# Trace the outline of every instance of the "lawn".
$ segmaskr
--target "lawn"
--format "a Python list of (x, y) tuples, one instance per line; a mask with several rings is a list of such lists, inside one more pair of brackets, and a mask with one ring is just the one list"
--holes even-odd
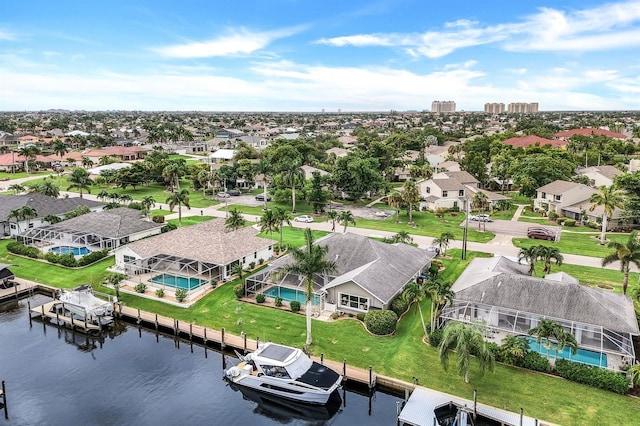
[[(283, 245), (290, 245), (294, 247), (300, 247), (305, 244), (304, 233), (305, 229), (301, 228), (296, 228), (285, 226), (283, 229)], [(280, 237), (279, 233), (275, 232), (271, 235), (267, 232), (262, 232), (257, 235), (264, 238), (271, 238), (278, 241)], [(315, 241), (316, 240), (328, 234), (328, 232), (312, 230), (312, 234)]]
[[(560, 241), (554, 242), (543, 240), (524, 238), (514, 238), (512, 241), (515, 246), (521, 248), (527, 248), (536, 245), (552, 246), (558, 248), (563, 253), (597, 257), (603, 258), (614, 250), (604, 245), (600, 245), (598, 235), (594, 234), (568, 232), (564, 231), (561, 235)], [(628, 235), (622, 234), (607, 234), (607, 239), (617, 241), (623, 243), (628, 239)]]
[(40, 171), (30, 171), (28, 176), (26, 172), (19, 172), (15, 173), (5, 172), (0, 172), (0, 179), (4, 179), (9, 178), (10, 180), (28, 177), (35, 176), (40, 176), (44, 177), (52, 175), (56, 175), (56, 173), (51, 170), (44, 170)]
[(515, 192), (511, 191), (513, 192), (508, 192), (506, 195), (510, 197), (513, 204), (522, 205), (531, 205), (533, 199), (529, 197), (521, 194), (519, 192)]
[[(204, 222), (210, 220), (214, 218), (213, 216), (182, 216), (182, 227), (184, 227)], [(171, 219), (166, 222), (173, 224), (177, 226), (179, 225), (177, 217), (176, 219)], [(184, 209), (183, 212), (184, 214)]]
[[(635, 417), (640, 409), (640, 401), (553, 377), (497, 364), (495, 370), (481, 377), (477, 364), (472, 360), (471, 383), (466, 386), (453, 365), (447, 372), (441, 367), (436, 349), (422, 342), (420, 317), (413, 308), (399, 322), (395, 335), (391, 337), (375, 337), (366, 332), (359, 321), (348, 318), (333, 322), (313, 321), (314, 343), (310, 350), (316, 355), (324, 354), (327, 359), (340, 360), (346, 359), (349, 364), (364, 368), (371, 365), (377, 373), (394, 377), (410, 382), (415, 377), (421, 385), (472, 399), (473, 389), (477, 389), (480, 402), (517, 412), (521, 406), (527, 415), (561, 424), (622, 424)], [(252, 338), (258, 337), (263, 341), (269, 340), (302, 347), (305, 339), (305, 320), (304, 315), (236, 301), (233, 291), (237, 280), (220, 286), (192, 307), (187, 309), (168, 305), (157, 301), (121, 293), (121, 300), (129, 306), (217, 329), (224, 327), (227, 332), (239, 335), (243, 332)], [(88, 283), (100, 283), (106, 273), (103, 269), (113, 263), (113, 258), (107, 259), (91, 267), (72, 270), (6, 254), (6, 240), (0, 243), (0, 262), (12, 265), (17, 276), (40, 281), (45, 277), (48, 284), (65, 287)], [(487, 255), (469, 251), (467, 261), (459, 261), (459, 251), (451, 250), (452, 259), (442, 259), (445, 266), (442, 276), (445, 281), (453, 282), (473, 257)], [(302, 230), (285, 228), (286, 243), (297, 244), (301, 242)], [(429, 316), (429, 302), (426, 298), (421, 304), (424, 315)], [(98, 291), (111, 292), (108, 288), (98, 286)], [(594, 274), (600, 273), (600, 269), (594, 268)]]
[[(563, 264), (559, 266), (557, 265), (552, 265), (552, 273), (562, 271), (578, 279), (581, 284), (592, 286), (596, 286), (604, 284), (613, 287), (615, 292), (622, 293), (622, 288), (623, 274), (620, 270), (606, 269), (598, 267), (588, 267), (577, 265)], [(631, 271), (629, 278), (629, 290), (640, 283), (640, 274)], [(535, 276), (542, 276), (542, 270), (543, 266), (540, 262), (536, 272)]]

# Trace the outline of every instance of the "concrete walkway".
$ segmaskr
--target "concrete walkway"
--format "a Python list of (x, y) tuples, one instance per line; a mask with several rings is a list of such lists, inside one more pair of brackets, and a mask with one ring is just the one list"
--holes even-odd
[(527, 207), (527, 205), (521, 205), (519, 204), (512, 218), (511, 217), (511, 221), (517, 222), (519, 219), (525, 207)]

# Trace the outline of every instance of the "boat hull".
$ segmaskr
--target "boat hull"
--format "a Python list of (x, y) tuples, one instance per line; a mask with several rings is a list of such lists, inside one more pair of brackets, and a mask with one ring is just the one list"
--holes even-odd
[(240, 387), (248, 388), (266, 394), (293, 401), (307, 404), (322, 405), (327, 404), (331, 395), (339, 388), (339, 383), (327, 390), (323, 390), (301, 389), (294, 381), (271, 378), (264, 378), (265, 376), (256, 377), (256, 376), (247, 375), (247, 376), (236, 378), (228, 378), (232, 383)]

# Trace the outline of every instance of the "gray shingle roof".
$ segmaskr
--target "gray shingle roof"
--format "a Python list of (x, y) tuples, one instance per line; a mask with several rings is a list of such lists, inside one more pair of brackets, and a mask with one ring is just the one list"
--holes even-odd
[(221, 265), (230, 263), (254, 252), (274, 244), (276, 241), (270, 239), (258, 237), (258, 231), (252, 227), (247, 227), (231, 232), (226, 231), (223, 219), (213, 219), (195, 225), (179, 228), (173, 231), (136, 241), (127, 245), (127, 248), (132, 250), (143, 258), (159, 254), (164, 254)]
[(22, 195), (0, 195), (0, 221), (5, 221), (12, 210), (21, 208), (25, 206), (29, 206), (35, 209), (39, 217), (43, 217), (49, 215), (59, 215), (67, 213), (76, 208), (82, 205), (92, 208), (103, 205), (99, 202), (87, 199), (82, 199), (78, 197), (60, 198), (51, 197), (36, 193), (31, 193)]
[(145, 220), (143, 216), (139, 210), (132, 209), (123, 207), (99, 212), (94, 212), (82, 215), (56, 224), (56, 228), (63, 228), (78, 231), (90, 232), (104, 237), (115, 238), (120, 238), (138, 233), (150, 229), (162, 227), (164, 225)]
[(467, 301), (516, 310), (554, 318), (601, 326), (607, 329), (636, 335), (640, 334), (632, 301), (629, 297), (608, 291), (585, 286), (567, 278), (556, 280), (533, 277), (526, 274), (526, 267), (504, 257), (486, 259), (475, 258), (452, 286), (456, 300)]
[(463, 184), (456, 180), (452, 179), (432, 179), (432, 182), (436, 185), (443, 190), (462, 190), (466, 187)]
[(587, 199), (592, 193), (598, 192), (593, 188), (576, 182), (572, 182), (560, 180), (557, 180), (552, 182), (537, 189), (537, 191), (544, 192), (555, 195), (561, 194), (577, 187), (582, 187), (587, 195), (586, 196)]

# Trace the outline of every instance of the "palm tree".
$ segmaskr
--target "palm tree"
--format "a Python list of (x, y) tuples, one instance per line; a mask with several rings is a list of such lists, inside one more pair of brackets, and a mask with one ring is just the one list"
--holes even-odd
[(339, 213), (335, 210), (329, 210), (331, 211), (327, 212), (327, 219), (332, 221), (332, 227), (331, 231), (334, 232), (335, 232), (335, 227), (337, 219), (338, 221)]
[(563, 257), (558, 248), (549, 246), (539, 245), (538, 248), (538, 258), (544, 262), (544, 266), (543, 273), (546, 274), (550, 273), (551, 271), (552, 260), (554, 260), (557, 265), (562, 265)]
[(22, 208), (17, 208), (19, 209), (14, 209), (10, 211), (7, 217), (7, 220), (15, 219), (18, 232), (19, 233), (21, 233), (20, 224), (19, 222), (24, 219)]
[(18, 152), (20, 156), (22, 156), (25, 160), (24, 165), (26, 174), (29, 175), (29, 166), (28, 168), (29, 161), (34, 161), (39, 153), (40, 155), (40, 150), (35, 146), (29, 145), (31, 146), (26, 146), (19, 148)]
[(264, 209), (267, 210), (267, 197), (268, 177), (272, 172), (272, 168), (271, 163), (267, 160), (263, 158), (255, 166), (255, 170), (256, 174), (262, 174), (264, 183), (263, 188), (263, 197)]
[(414, 180), (408, 180), (403, 186), (402, 197), (404, 202), (408, 204), (409, 220), (409, 225), (413, 225), (412, 216), (412, 212), (414, 204), (420, 200), (420, 194), (419, 189)]
[(105, 277), (105, 279), (104, 284), (112, 286), (115, 292), (116, 298), (119, 298), (119, 290), (121, 282), (127, 277), (123, 274), (113, 272), (111, 273)]
[(225, 227), (230, 230), (234, 231), (239, 229), (245, 226), (246, 221), (241, 213), (235, 208), (230, 211), (229, 217), (225, 219)]
[(181, 209), (184, 204), (187, 208), (190, 208), (189, 197), (189, 192), (187, 189), (183, 189), (178, 192), (173, 193), (165, 200), (169, 205), (169, 210), (173, 211), (174, 206), (178, 205), (179, 225), (181, 227)]
[(432, 241), (432, 244), (438, 246), (440, 253), (444, 256), (446, 253), (446, 249), (448, 248), (450, 241), (454, 241), (454, 237), (453, 233), (449, 232), (443, 232), (440, 236)]
[(517, 365), (519, 362), (526, 354), (529, 350), (529, 344), (525, 337), (519, 336), (506, 336), (503, 340), (500, 350), (501, 357), (504, 362), (510, 365)]
[(328, 251), (328, 246), (314, 245), (313, 235), (310, 228), (306, 228), (304, 232), (305, 242), (304, 248), (289, 247), (293, 262), (283, 267), (281, 272), (294, 274), (302, 277), (305, 283), (306, 303), (306, 326), (307, 330), (306, 345), (312, 345), (311, 322), (311, 302), (314, 292), (314, 276), (319, 274), (326, 275), (336, 270), (337, 266), (335, 262), (326, 260), (326, 256)]
[(599, 206), (603, 206), (602, 223), (600, 244), (604, 245), (606, 241), (606, 237), (607, 219), (612, 217), (614, 212), (615, 208), (621, 208), (625, 201), (625, 195), (623, 191), (618, 189), (614, 189), (613, 186), (607, 187), (603, 185), (598, 188), (600, 192), (592, 194), (590, 198), (591, 205), (588, 211), (592, 211)]
[(278, 224), (278, 220), (274, 211), (269, 209), (264, 210), (259, 222), (261, 232), (269, 232), (270, 237), (272, 240), (272, 233), (278, 230), (279, 228)]
[(120, 200), (126, 205), (128, 205), (133, 199), (134, 198), (130, 195), (128, 194), (124, 194), (120, 196)]
[(304, 182), (305, 176), (304, 170), (302, 169), (300, 161), (292, 161), (288, 166), (284, 172), (283, 179), (286, 184), (291, 186), (292, 194), (292, 208), (291, 213), (296, 213), (296, 199), (295, 194), (296, 184), (299, 182)]
[[(483, 191), (478, 191), (473, 195), (472, 200), (472, 208), (478, 209), (480, 213), (483, 213), (488, 205), (489, 201), (488, 197)], [(478, 230), (480, 228), (483, 223), (486, 231), (486, 222), (482, 220), (478, 220)]]
[(274, 211), (275, 216), (277, 220), (280, 237), (279, 246), (281, 250), (283, 247), (283, 230), (284, 224), (291, 226), (291, 221), (292, 217), (286, 210), (280, 207), (276, 207)]
[(633, 231), (629, 236), (627, 242), (623, 244), (616, 241), (611, 241), (607, 244), (609, 248), (615, 249), (615, 251), (609, 254), (602, 259), (602, 267), (619, 260), (620, 263), (620, 269), (623, 273), (623, 294), (626, 294), (628, 285), (631, 262), (640, 268), (640, 243), (638, 240), (638, 231)]
[(97, 198), (103, 201), (104, 202), (108, 197), (109, 199), (109, 194), (107, 190), (106, 189), (102, 189), (97, 195)]
[(398, 243), (411, 244), (413, 243), (413, 237), (406, 231), (400, 231), (397, 233), (391, 238), (394, 243)]
[(8, 188), (10, 191), (14, 191), (15, 193), (16, 194), (24, 192), (26, 189), (23, 185), (19, 184), (13, 184), (8, 187)]
[(354, 226), (356, 225), (356, 222), (354, 217), (351, 211), (349, 210), (344, 210), (340, 212), (338, 219), (339, 223), (345, 227), (343, 231), (345, 234), (347, 230), (347, 226), (350, 224)]
[(627, 370), (627, 374), (630, 378), (630, 382), (635, 386), (636, 386), (640, 385), (640, 364), (634, 364)]
[(528, 271), (529, 275), (533, 275), (535, 272), (535, 263), (539, 257), (539, 252), (541, 245), (536, 245), (526, 248), (521, 248), (518, 254), (518, 261), (520, 264), (523, 259), (529, 264), (529, 269)]
[(79, 191), (80, 198), (83, 198), (83, 190), (90, 194), (90, 187), (93, 183), (89, 177), (89, 173), (85, 169), (79, 168), (75, 168), (71, 174), (68, 179), (71, 184), (67, 189), (68, 191), (72, 189), (78, 189)]
[(416, 312), (419, 312), (424, 333), (428, 335), (423, 315), (421, 308), (421, 303), (427, 294), (426, 290), (424, 285), (417, 282), (412, 282), (407, 285), (403, 292), (401, 296), (408, 304), (408, 305), (415, 304), (415, 308)]
[(231, 273), (238, 276), (238, 279), (242, 280), (243, 276), (244, 269), (242, 263), (238, 262), (239, 263), (234, 264), (231, 269)]
[(429, 278), (424, 282), (425, 289), (429, 296), (431, 301), (430, 324), (431, 333), (435, 330), (438, 317), (440, 316), (442, 309), (448, 303), (452, 304), (455, 296), (455, 293), (451, 290), (451, 286), (449, 283), (443, 282), (433, 278)]
[(52, 180), (48, 179), (44, 179), (41, 183), (32, 187), (32, 192), (40, 193), (40, 194), (56, 198), (60, 195), (60, 191), (57, 185)]
[(147, 216), (148, 217), (150, 211), (156, 204), (155, 200), (153, 196), (147, 195), (149, 196), (144, 196), (142, 200), (141, 199), (141, 204), (143, 208), (146, 217)]
[(464, 382), (469, 384), (470, 357), (472, 353), (476, 354), (482, 373), (488, 368), (492, 372), (495, 363), (494, 356), (483, 337), (476, 327), (459, 322), (450, 322), (444, 329), (442, 339), (439, 348), (439, 356), (444, 369), (447, 371), (449, 355), (453, 349), (456, 353), (456, 363), (459, 374), (464, 377)]
[(93, 166), (94, 164), (94, 163), (89, 157), (83, 156), (82, 155), (81, 163), (84, 168), (89, 168)]
[[(528, 334), (536, 337), (536, 341), (539, 345), (542, 339), (546, 341), (542, 344), (547, 350), (547, 359), (549, 356), (549, 349), (555, 349), (556, 353), (562, 350), (566, 347), (570, 348), (572, 353), (575, 355), (578, 349), (578, 344), (573, 334), (566, 332), (560, 324), (552, 320), (542, 319), (537, 326), (528, 330)], [(557, 342), (555, 344), (549, 339), (553, 339)]]
[(402, 194), (396, 191), (393, 192), (387, 196), (387, 202), (389, 206), (393, 207), (396, 211), (396, 223), (400, 222), (399, 221), (399, 213), (403, 203), (403, 199)]
[(179, 182), (180, 178), (187, 173), (186, 163), (184, 159), (178, 159), (169, 161), (162, 171), (162, 175), (168, 183), (172, 191), (180, 191)]
[(62, 160), (62, 157), (69, 151), (68, 148), (64, 142), (59, 139), (57, 139), (53, 141), (52, 147), (54, 154), (60, 157), (60, 160)]

